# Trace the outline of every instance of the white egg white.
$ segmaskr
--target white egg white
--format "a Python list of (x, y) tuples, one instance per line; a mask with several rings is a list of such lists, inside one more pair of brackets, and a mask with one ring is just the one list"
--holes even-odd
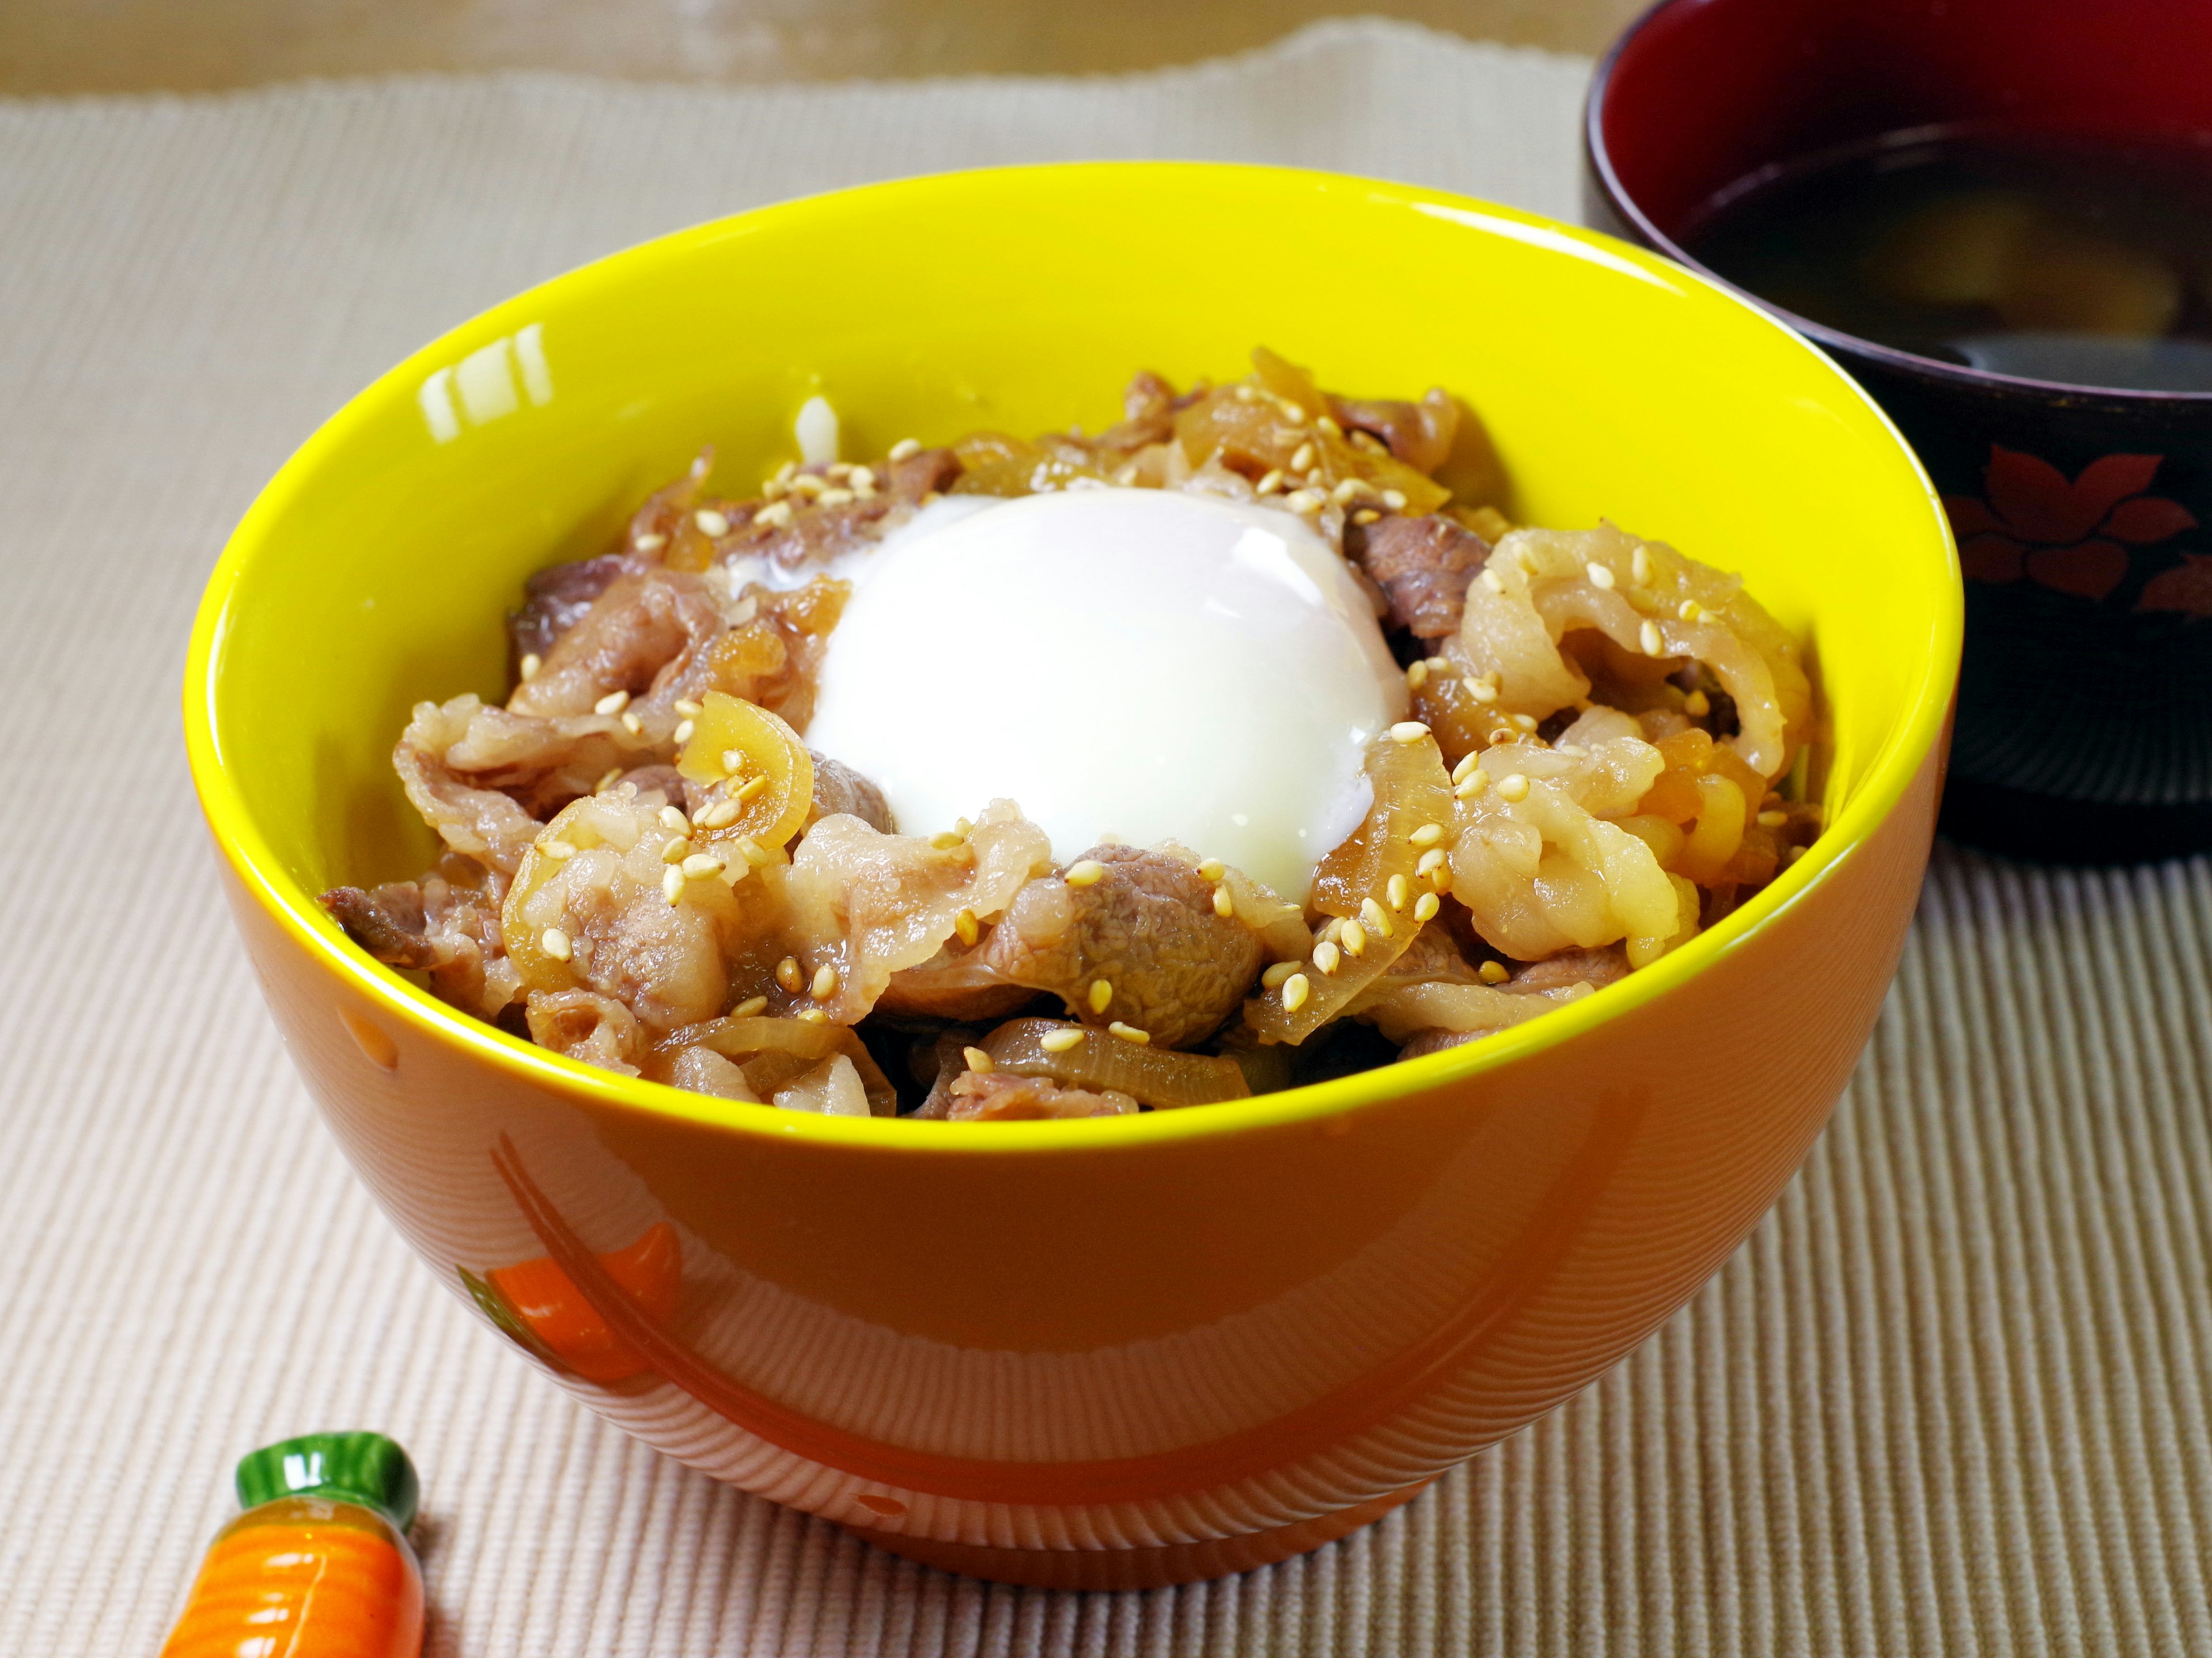
[(1370, 741), (1406, 711), (1407, 692), (1364, 593), (1335, 552), (1297, 515), (1270, 507), (1176, 491), (1094, 487), (1003, 501), (955, 496), (933, 504), (872, 550), (844, 556), (835, 571), (856, 588), (828, 644), (807, 742), (877, 783), (904, 833), (931, 834), (1003, 797), (1045, 829), (1063, 863), (1103, 840), (1146, 845), (1170, 839), (1234, 865), (1294, 901), (1306, 897), (1317, 859), (1356, 828), (1371, 802), (1362, 762)]

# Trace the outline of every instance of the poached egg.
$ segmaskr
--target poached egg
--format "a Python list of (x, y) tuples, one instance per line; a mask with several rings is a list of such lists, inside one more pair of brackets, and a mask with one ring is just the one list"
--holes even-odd
[(1103, 841), (1147, 845), (1170, 839), (1236, 866), (1294, 902), (1306, 898), (1317, 860), (1358, 827), (1372, 800), (1362, 765), (1369, 743), (1406, 712), (1407, 689), (1365, 594), (1334, 550), (1301, 518), (1277, 507), (1165, 489), (1095, 487), (1011, 499), (956, 495), (932, 503), (872, 549), (840, 557), (832, 571), (855, 589), (826, 647), (807, 743), (875, 782), (904, 834), (931, 835), (1005, 797), (1047, 832), (1062, 864)]

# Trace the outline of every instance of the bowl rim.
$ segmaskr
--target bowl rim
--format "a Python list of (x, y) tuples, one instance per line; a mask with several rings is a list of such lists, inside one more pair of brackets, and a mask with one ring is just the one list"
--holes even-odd
[[(305, 951), (385, 1015), (534, 1087), (579, 1103), (744, 1134), (786, 1137), (874, 1151), (1027, 1155), (1117, 1150), (1137, 1144), (1249, 1133), (1320, 1120), (1433, 1091), (1521, 1063), (1657, 999), (1753, 938), (1836, 872), (1889, 817), (1942, 740), (1963, 638), (1963, 593), (1949, 522), (1925, 471), (1881, 407), (1831, 360), (1771, 314), (1713, 279), (1615, 239), (1532, 213), (1448, 192), (1310, 169), (1209, 162), (1106, 161), (961, 169), (817, 193), (708, 221), (604, 256), (527, 288), (441, 334), (351, 397), (289, 457), (241, 518), (215, 565), (194, 619), (182, 689), (189, 767), (211, 835), (246, 895)], [(1805, 854), (1737, 911), (1676, 950), (1591, 995), (1470, 1044), (1301, 1087), (1187, 1109), (1107, 1118), (993, 1124), (988, 1134), (960, 1133), (907, 1118), (838, 1118), (716, 1099), (599, 1069), (545, 1050), (448, 1005), (356, 947), (276, 857), (221, 754), (221, 667), (232, 604), (288, 507), (359, 427), (457, 351), (514, 329), (546, 289), (590, 290), (627, 280), (633, 270), (775, 222), (797, 222), (848, 213), (885, 194), (915, 195), (964, 188), (976, 179), (1001, 183), (1146, 175), (1188, 189), (1209, 184), (1356, 192), (1365, 200), (1449, 221), (1673, 289), (1705, 289), (1724, 306), (1783, 334), (1888, 435), (1917, 480), (1934, 546), (1941, 548), (1949, 577), (1903, 719), (1865, 765), (1853, 798)]]
[[(2212, 392), (2136, 389), (2042, 380), (1949, 363), (1818, 323), (1731, 282), (1698, 260), (1645, 213), (1620, 178), (1603, 130), (1606, 100), (1624, 52), (1664, 14), (1708, 3), (1710, 0), (1654, 0), (1610, 44), (1593, 72), (1584, 100), (1582, 138), (1586, 172), (1603, 195), (1607, 207), (1658, 252), (1838, 355), (1856, 358), (1906, 378), (1967, 391), (2040, 403), (2062, 400), (2069, 406), (2124, 416), (2212, 410)], [(1829, 152), (1775, 158), (1735, 184)], [(1960, 124), (1942, 122), (1899, 131), (1905, 134), (1941, 131)]]

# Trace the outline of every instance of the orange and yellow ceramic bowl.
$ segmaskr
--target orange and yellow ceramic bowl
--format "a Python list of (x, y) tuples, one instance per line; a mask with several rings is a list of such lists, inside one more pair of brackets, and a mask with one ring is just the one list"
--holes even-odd
[[(191, 759), (245, 941), (293, 1055), (359, 1174), (434, 1269), (584, 1400), (649, 1442), (722, 1479), (843, 1523), (904, 1554), (991, 1576), (1072, 1585), (1141, 1585), (1237, 1570), (1326, 1541), (1553, 1407), (1616, 1363), (1699, 1287), (1760, 1217), (1806, 1153), (1867, 1037), (1901, 946), (1929, 847), (1961, 630), (1958, 578), (1943, 518), (1915, 460), (1877, 410), (1812, 346), (1712, 284), (1618, 243), (1482, 203), (1343, 177), (1212, 166), (1102, 165), (951, 174), (757, 210), (646, 245), (521, 295), (428, 347), (360, 394), (292, 459), (238, 528), (199, 613), (185, 695)], [(314, 901), (328, 885), (409, 877), (430, 854), (388, 760), (414, 700), (502, 689), (502, 616), (530, 571), (601, 547), (634, 501), (711, 440), (737, 479), (781, 457), (793, 409), (818, 389), (842, 411), (854, 448), (1113, 419), (1101, 397), (1140, 365), (1178, 380), (1237, 374), (1254, 342), (1376, 396), (1449, 385), (1481, 410), (1514, 475), (1524, 520), (1572, 527), (1607, 516), (1730, 569), (1807, 642), (1825, 702), (1828, 830), (1812, 852), (1725, 923), (1599, 994), (1473, 1046), (1291, 1092), (1139, 1118), (984, 1125), (842, 1119), (727, 1103), (588, 1069), (458, 1014), (351, 946)]]

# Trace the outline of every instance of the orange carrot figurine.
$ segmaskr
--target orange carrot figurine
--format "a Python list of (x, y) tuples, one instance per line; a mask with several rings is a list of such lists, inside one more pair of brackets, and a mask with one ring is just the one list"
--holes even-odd
[(160, 1658), (419, 1658), (422, 1642), (423, 1600), (419, 1566), (404, 1534), (415, 1512), (419, 1485), (412, 1464), (397, 1442), (374, 1432), (307, 1435), (256, 1450), (239, 1462), (235, 1482), (243, 1512), (216, 1537)]

